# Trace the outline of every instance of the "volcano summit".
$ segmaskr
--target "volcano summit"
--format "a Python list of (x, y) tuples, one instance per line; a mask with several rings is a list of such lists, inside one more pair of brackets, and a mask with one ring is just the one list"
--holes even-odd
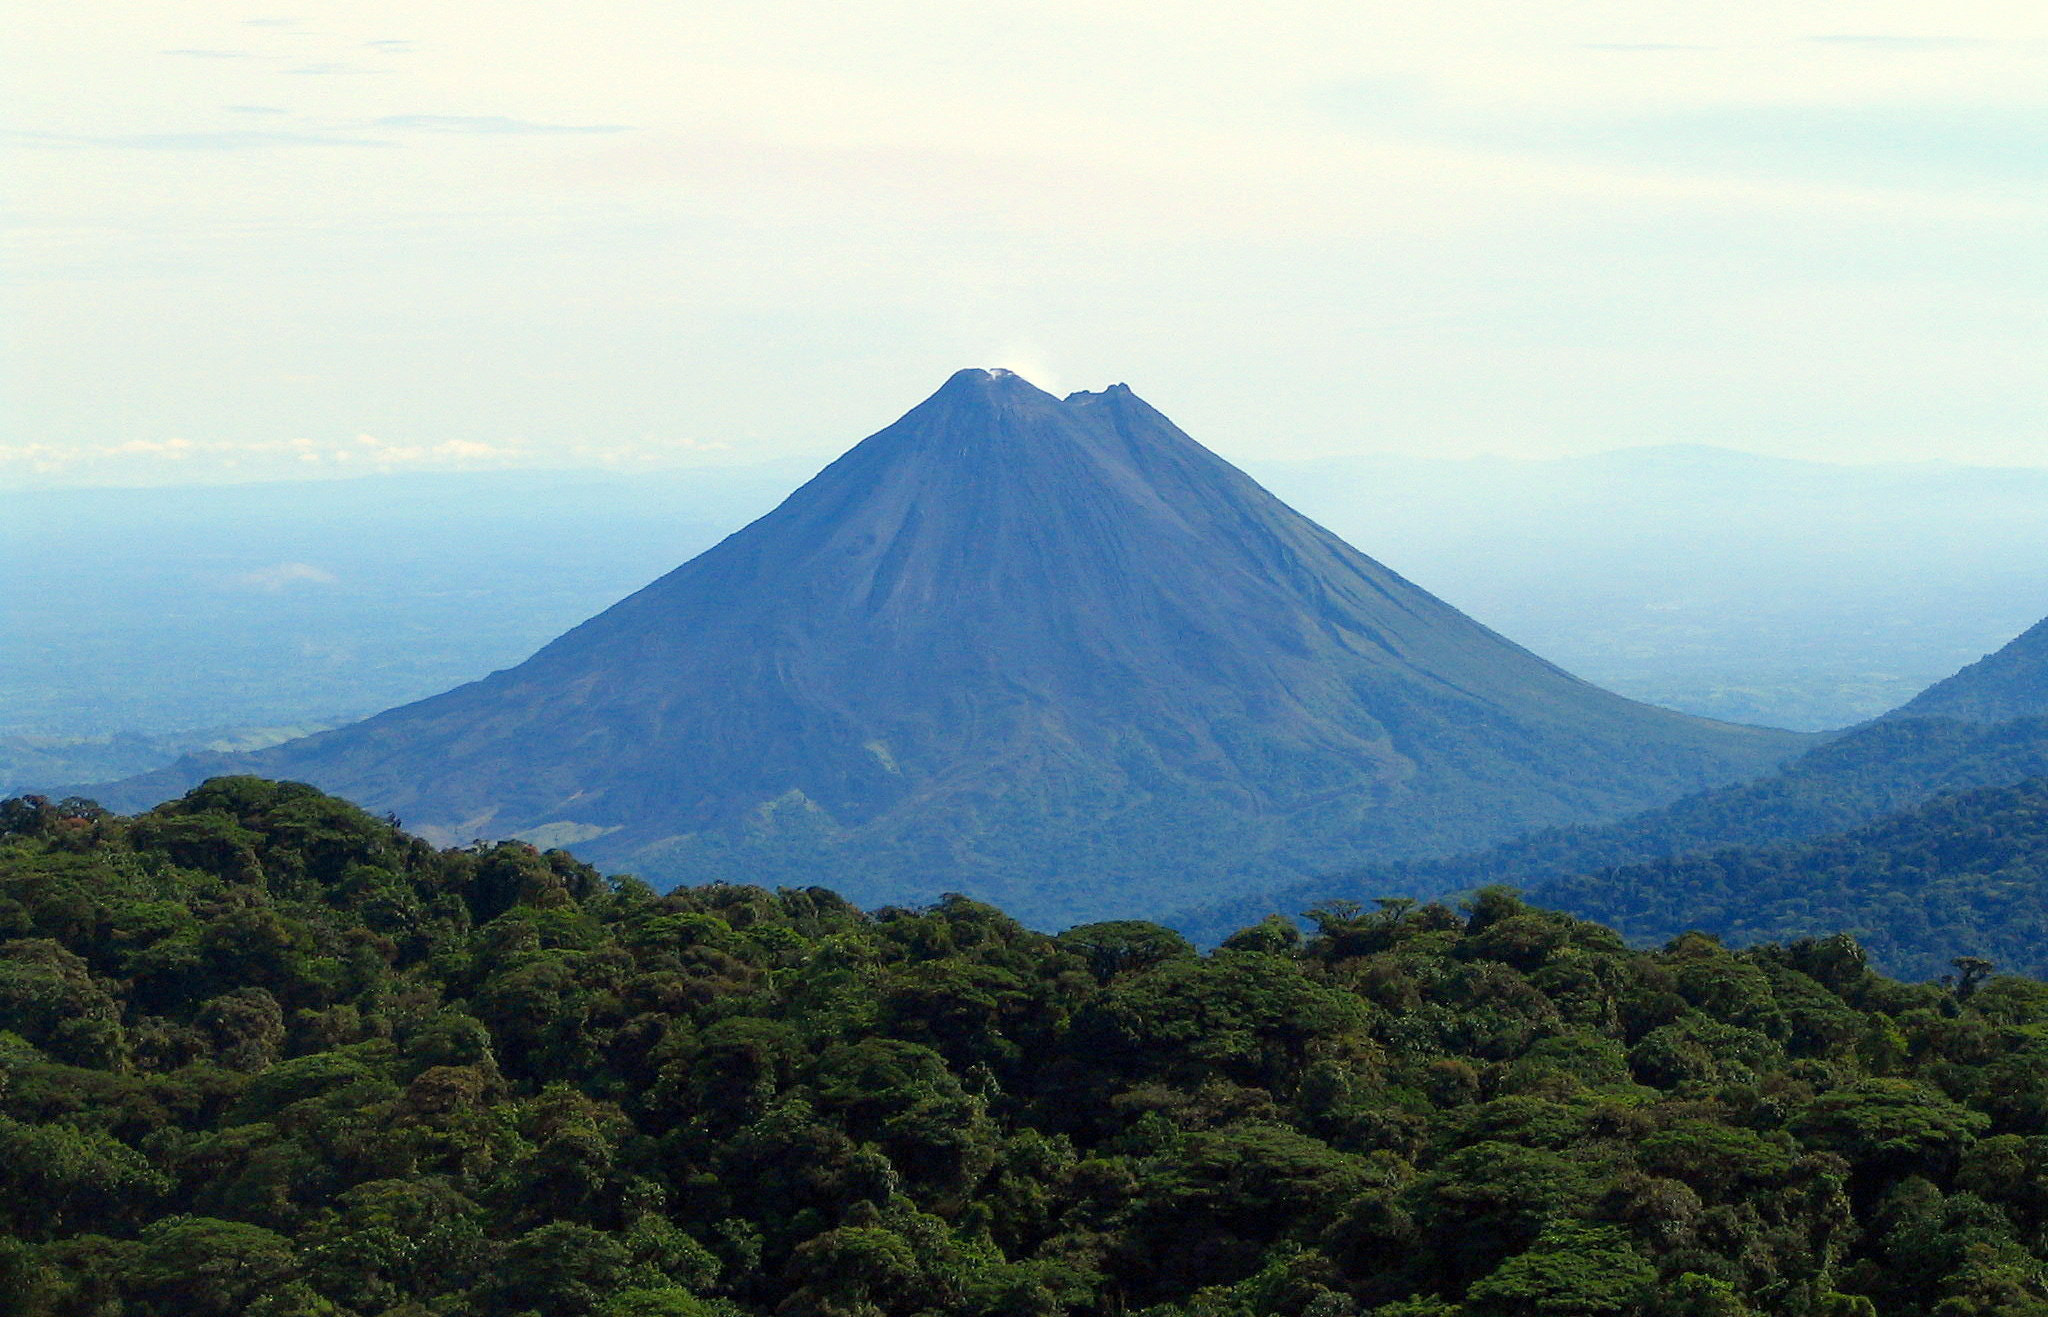
[(351, 726), (233, 759), (192, 759), (102, 794), (111, 804), (147, 804), (221, 771), (304, 779), (446, 839), (518, 835), (661, 880), (831, 885), (864, 902), (906, 902), (962, 890), (1044, 925), (1166, 909), (1370, 859), (1472, 846), (1531, 828), (1611, 816), (1764, 770), (1802, 746), (1794, 734), (1717, 723), (1635, 703), (1580, 681), (1483, 627), (1295, 513), (1122, 386), (1057, 399), (1007, 371), (969, 370), (815, 476), (770, 513), (506, 671)]

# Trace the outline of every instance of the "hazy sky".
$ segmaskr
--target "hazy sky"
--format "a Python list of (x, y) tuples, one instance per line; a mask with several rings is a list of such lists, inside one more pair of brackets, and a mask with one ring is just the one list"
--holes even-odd
[(266, 6), (195, 0), (12, 1), (5, 148), (12, 216), (3, 481), (138, 482), (421, 466), (821, 458), (892, 419), (962, 365), (1008, 365), (1059, 391), (1126, 380), (1203, 440), (1239, 459), (1373, 450), (1536, 455), (1696, 441), (1800, 457), (2048, 463), (2048, 11), (2034, 3), (1602, 3), (1598, 0), (1084, 3), (360, 0)]

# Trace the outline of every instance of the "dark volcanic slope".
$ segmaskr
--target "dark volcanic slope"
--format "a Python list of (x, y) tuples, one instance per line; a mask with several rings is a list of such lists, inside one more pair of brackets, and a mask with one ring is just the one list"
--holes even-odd
[[(1121, 386), (1060, 401), (1007, 372), (964, 371), (896, 424), (864, 441), (757, 522), (504, 672), (365, 722), (234, 761), (234, 768), (305, 779), (444, 836), (524, 833), (662, 878), (835, 883), (862, 901), (921, 899), (951, 887), (994, 898), (1039, 922), (1159, 909), (1351, 860), (1464, 846), (1539, 825), (1617, 814), (1764, 769), (1801, 746), (1792, 734), (1718, 724), (1636, 704), (1577, 680), (1475, 623), (1293, 512)], [(188, 763), (112, 797), (145, 804), (227, 765)]]
[(1934, 685), (1885, 717), (1943, 717), (1989, 722), (2048, 714), (2048, 620), (2037, 624), (2000, 649)]

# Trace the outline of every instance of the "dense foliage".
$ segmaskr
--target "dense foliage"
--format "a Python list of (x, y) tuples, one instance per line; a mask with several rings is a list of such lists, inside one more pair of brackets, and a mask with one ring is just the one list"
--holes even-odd
[[(1815, 748), (1775, 773), (1749, 782), (1701, 791), (1671, 804), (1608, 824), (1544, 830), (1485, 850), (1445, 858), (1379, 865), (1171, 916), (1167, 922), (1205, 945), (1268, 913), (1300, 911), (1327, 899), (1370, 899), (1393, 891), (1424, 898), (1499, 883), (1533, 890), (1558, 879), (1720, 849), (1802, 840), (1841, 832), (1948, 792), (1997, 786), (2048, 775), (2048, 717), (2028, 717), (1997, 723), (1914, 717), (1865, 725)], [(1826, 934), (1842, 927), (1821, 917), (1804, 923), (1793, 917), (1777, 930), (1778, 935)], [(1941, 946), (1906, 947), (1922, 959), (1942, 956)]]
[(1532, 899), (1610, 925), (1635, 941), (1660, 941), (1697, 928), (1737, 945), (1796, 936), (1820, 927), (1851, 932), (1863, 942), (1874, 963), (1890, 973), (1917, 978), (1938, 977), (1959, 957), (1987, 958), (2030, 977), (2048, 977), (2048, 780), (1949, 795), (1848, 833), (1790, 846), (1732, 849), (1564, 879), (1536, 889)]
[(2048, 985), (1969, 968), (1951, 985), (1890, 982), (1843, 937), (1733, 953), (1704, 936), (1633, 952), (1611, 931), (1483, 891), (1464, 912), (1401, 901), (1320, 909), (1312, 937), (1279, 920), (1247, 928), (1207, 957), (1157, 925), (1115, 922), (1044, 936), (968, 899), (865, 914), (825, 891), (715, 886), (665, 894), (514, 843), (441, 852), (309, 787), (223, 778), (131, 821), (76, 802), (10, 801), (0, 817), (0, 1313), (72, 1317), (781, 1314), (785, 1317), (1153, 1313), (1153, 1317), (1514, 1317), (1561, 1314), (2015, 1317), (2048, 1313)]

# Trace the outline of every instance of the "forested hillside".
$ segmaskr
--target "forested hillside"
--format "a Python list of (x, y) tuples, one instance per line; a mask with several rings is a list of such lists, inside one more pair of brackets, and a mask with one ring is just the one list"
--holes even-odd
[(665, 894), (514, 843), (441, 852), (309, 787), (225, 778), (131, 821), (76, 802), (0, 806), (0, 1305), (6, 1314), (328, 1317), (1149, 1313), (1154, 1317), (1408, 1317), (2040, 1314), (2048, 1299), (2048, 985), (1969, 969), (1953, 984), (1900, 984), (1877, 976), (1843, 937), (1733, 953), (1703, 936), (1633, 952), (1612, 932), (1487, 891), (1461, 913), (1437, 905), (1323, 908), (1307, 940), (1278, 920), (1243, 931), (1207, 957), (1157, 925), (1119, 922), (1043, 936), (973, 901), (863, 914), (827, 891), (715, 886)]
[(1960, 956), (1987, 958), (2032, 977), (2048, 976), (2048, 780), (2035, 780), (1947, 796), (1847, 833), (1797, 845), (1732, 849), (1565, 878), (1535, 889), (1533, 899), (1609, 925), (1636, 941), (1661, 941), (1691, 929), (1710, 932), (1738, 945), (1804, 935), (1817, 928), (1852, 931), (1885, 971), (1913, 978), (1939, 977)]
[(1993, 721), (2040, 715), (2048, 706), (2048, 620), (2032, 627), (1995, 652), (1931, 687), (1887, 716), (1894, 718), (1942, 717)]
[[(1167, 922), (1202, 943), (1214, 942), (1241, 925), (1273, 913), (1296, 914), (1320, 902), (1336, 899), (1369, 900), (1388, 895), (1428, 897), (1498, 883), (1531, 890), (1558, 879), (1733, 847), (1809, 839), (1844, 831), (1948, 792), (2003, 785), (2048, 775), (2048, 717), (2028, 717), (1990, 724), (1951, 718), (1915, 717), (1863, 725), (1806, 753), (1775, 773), (1744, 783), (1701, 791), (1660, 808), (1604, 825), (1550, 829), (1479, 851), (1445, 858), (1378, 865), (1169, 916)], [(1818, 920), (1802, 927), (1793, 917), (1781, 929), (1825, 933), (1837, 927)], [(1944, 954), (1931, 946), (1917, 949), (1923, 959)]]

